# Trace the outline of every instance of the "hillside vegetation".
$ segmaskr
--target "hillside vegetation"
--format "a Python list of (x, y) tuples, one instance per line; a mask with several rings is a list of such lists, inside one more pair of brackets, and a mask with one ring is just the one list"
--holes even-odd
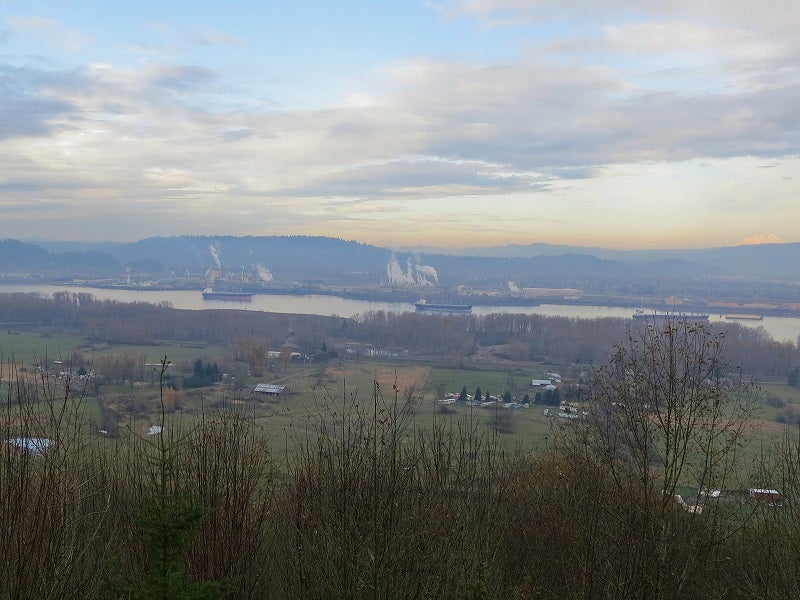
[[(29, 331), (6, 330), (2, 344), (20, 343), (17, 354), (5, 346), (0, 421), (0, 517), (7, 535), (0, 540), (0, 588), (4, 597), (101, 598), (687, 598), (788, 598), (798, 596), (800, 442), (795, 425), (779, 425), (775, 417), (798, 402), (794, 387), (770, 385), (772, 432), (764, 437), (762, 392), (730, 356), (746, 351), (782, 356), (790, 375), (797, 360), (795, 347), (679, 323), (633, 330), (614, 318), (594, 322), (502, 315), (480, 318), (373, 315), (351, 320), (215, 311), (214, 315), (142, 305), (127, 306), (65, 296), (54, 299), (15, 297), (1, 303), (5, 321), (32, 324)], [(507, 393), (519, 401), (533, 379), (560, 368), (578, 418), (548, 418), (537, 405), (519, 409), (438, 403), (444, 392)], [(293, 391), (275, 399), (255, 398), (250, 386), (258, 380), (283, 381)], [(43, 359), (37, 341), (59, 347), (58, 363)], [(390, 349), (394, 362), (367, 360), (368, 349)], [(158, 350), (176, 351), (175, 359), (153, 360)], [(591, 365), (574, 362), (575, 355), (601, 357)], [(278, 347), (298, 349), (294, 362), (290, 353), (267, 354)], [(566, 357), (566, 361), (533, 362), (532, 353), (543, 358)]]
[[(742, 430), (736, 406), (745, 407), (708, 389), (697, 412), (679, 398), (664, 398), (674, 408), (688, 411), (665, 427), (636, 429), (651, 422), (650, 414), (622, 430), (600, 427), (595, 419), (556, 432), (545, 450), (509, 452), (476, 418), (431, 419), (414, 414), (413, 403), (378, 384), (360, 394), (324, 397), (303, 438), (281, 439), (255, 424), (246, 410), (211, 413), (189, 424), (157, 410), (159, 428), (147, 435), (129, 429), (114, 438), (85, 435), (91, 417), (79, 390), (67, 385), (51, 386), (7, 372), (11, 384), (1, 422), (0, 475), (3, 530), (14, 533), (0, 540), (1, 585), (5, 597), (158, 598), (682, 598), (694, 596), (736, 598), (789, 598), (799, 593), (796, 543), (800, 520), (795, 503), (800, 484), (796, 467), (800, 449), (797, 439), (783, 439), (750, 468), (730, 462)], [(781, 489), (780, 503), (750, 502), (746, 489), (756, 486)], [(686, 449), (663, 454), (668, 432), (687, 442)], [(591, 414), (617, 400), (622, 388), (599, 395)], [(724, 439), (710, 454), (697, 454), (693, 443)], [(290, 460), (276, 445), (295, 444)], [(695, 416), (704, 419), (691, 430), (682, 430)], [(165, 362), (159, 373), (163, 405)], [(46, 440), (24, 447), (20, 440)], [(720, 412), (705, 410), (719, 400)], [(686, 471), (674, 477), (678, 463)]]

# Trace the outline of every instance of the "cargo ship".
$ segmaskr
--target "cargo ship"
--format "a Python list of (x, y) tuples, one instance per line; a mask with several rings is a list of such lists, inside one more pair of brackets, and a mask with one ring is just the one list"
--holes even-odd
[(471, 313), (472, 305), (463, 304), (441, 303), (431, 303), (424, 299), (421, 299), (415, 303), (415, 307), (418, 312), (449, 313), (452, 314), (466, 314)]
[(658, 323), (670, 321), (675, 322), (702, 323), (707, 323), (709, 320), (709, 315), (705, 314), (666, 313), (648, 313), (638, 309), (633, 316), (633, 320)]
[(729, 320), (759, 320), (757, 321), (763, 320), (763, 316), (751, 314), (729, 314), (724, 317)]
[(202, 293), (203, 300), (216, 300), (240, 302), (250, 302), (252, 299), (252, 294), (246, 292), (228, 291), (215, 291), (210, 288), (206, 288)]

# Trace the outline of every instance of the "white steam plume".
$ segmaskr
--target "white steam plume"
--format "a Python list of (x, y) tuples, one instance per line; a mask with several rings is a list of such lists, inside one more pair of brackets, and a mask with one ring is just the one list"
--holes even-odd
[(390, 260), (387, 264), (387, 277), (390, 284), (411, 285), (415, 283), (414, 279), (411, 273), (411, 265), (409, 260), (407, 267), (408, 273), (404, 272), (393, 251)]
[(416, 274), (418, 283), (425, 285), (431, 285), (438, 284), (439, 281), (437, 272), (435, 268), (431, 266), (418, 264), (416, 267)]
[(216, 249), (213, 244), (210, 244), (210, 251), (218, 269), (221, 269), (221, 264), (218, 253)]
[(417, 256), (417, 262), (413, 265), (411, 257), (408, 258), (404, 270), (399, 262), (394, 252), (393, 252), (387, 266), (387, 277), (390, 284), (403, 285), (430, 286), (437, 285), (439, 282), (438, 274), (435, 268), (431, 266), (419, 264), (419, 259)]
[(273, 280), (273, 276), (269, 270), (265, 267), (261, 265), (257, 264), (255, 266), (255, 270), (260, 281), (269, 282)]

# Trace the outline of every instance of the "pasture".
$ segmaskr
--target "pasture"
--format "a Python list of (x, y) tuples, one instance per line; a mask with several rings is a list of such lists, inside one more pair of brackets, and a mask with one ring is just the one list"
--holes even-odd
[[(84, 395), (87, 434), (95, 435), (101, 430), (118, 432), (129, 427), (141, 434), (159, 419), (161, 407), (158, 383), (158, 363), (165, 355), (172, 364), (168, 371), (168, 388), (165, 405), (169, 417), (179, 419), (186, 426), (224, 412), (239, 411), (264, 430), (278, 452), (305, 441), (310, 434), (346, 415), (366, 417), (377, 409), (382, 416), (403, 409), (406, 416), (414, 416), (414, 426), (423, 428), (469, 420), (500, 439), (504, 447), (528, 451), (543, 447), (553, 434), (572, 426), (566, 420), (544, 416), (543, 407), (505, 408), (500, 404), (481, 407), (440, 403), (446, 394), (459, 394), (463, 387), (471, 396), (478, 388), (500, 398), (507, 390), (518, 403), (526, 393), (533, 400), (536, 390), (529, 383), (552, 371), (567, 372), (570, 366), (512, 363), (505, 365), (488, 362), (469, 369), (441, 368), (429, 365), (395, 364), (348, 357), (323, 362), (293, 362), (283, 369), (276, 365), (266, 365), (264, 376), (250, 377), (244, 364), (237, 367), (229, 347), (198, 342), (137, 345), (99, 343), (76, 336), (56, 335), (32, 331), (1, 331), (0, 354), (3, 358), (3, 397), (11, 397), (8, 381), (24, 371), (28, 380), (45, 381), (41, 372), (30, 367), (46, 364), (54, 377), (62, 362), (73, 355), (91, 365), (109, 364), (110, 359), (134, 360), (140, 365), (131, 380), (111, 381), (98, 371), (98, 379), (73, 383), (71, 387)], [(800, 391), (776, 381), (760, 384), (761, 404), (750, 426), (749, 441), (743, 452), (755, 460), (760, 448), (782, 438), (786, 427), (800, 422)], [(196, 361), (219, 363), (225, 375), (222, 381), (208, 387), (180, 389), (180, 379), (189, 376)], [(286, 384), (288, 392), (276, 398), (252, 392), (258, 382)], [(235, 369), (239, 380), (231, 376)]]

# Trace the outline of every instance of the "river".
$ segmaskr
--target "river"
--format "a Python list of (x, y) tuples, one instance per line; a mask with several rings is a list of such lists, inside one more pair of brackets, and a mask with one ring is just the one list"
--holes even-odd
[[(251, 302), (211, 301), (203, 299), (199, 291), (154, 290), (150, 291), (50, 285), (0, 285), (0, 293), (37, 293), (49, 296), (56, 292), (87, 293), (99, 300), (113, 300), (123, 302), (144, 302), (156, 304), (166, 302), (176, 309), (198, 310), (203, 309), (233, 309), (281, 313), (348, 317), (379, 310), (398, 313), (416, 311), (413, 303), (357, 300), (327, 295), (277, 295), (258, 294), (253, 296)], [(476, 315), (507, 312), (587, 319), (606, 317), (630, 318), (632, 314), (631, 308), (600, 306), (541, 304), (536, 306), (475, 306), (472, 312)], [(748, 327), (762, 327), (767, 334), (777, 341), (797, 343), (800, 336), (800, 318), (764, 316), (763, 320), (745, 320), (736, 322)], [(727, 322), (724, 315), (713, 313), (710, 317), (711, 322)], [(644, 307), (646, 313), (655, 310)]]

